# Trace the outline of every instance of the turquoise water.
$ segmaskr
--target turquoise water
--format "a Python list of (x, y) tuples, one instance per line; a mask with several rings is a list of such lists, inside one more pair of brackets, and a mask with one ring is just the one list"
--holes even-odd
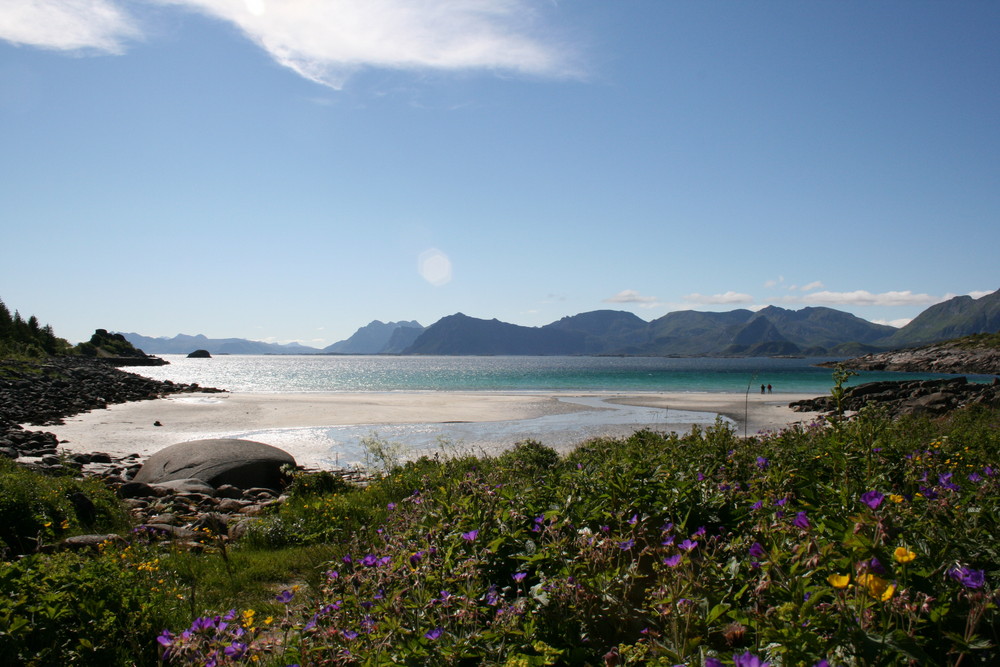
[[(375, 356), (219, 356), (209, 359), (191, 359), (178, 355), (163, 355), (171, 365), (128, 369), (150, 377), (246, 393), (378, 392), (419, 391), (568, 392), (558, 399), (572, 405), (580, 411), (535, 418), (494, 422), (385, 424), (291, 428), (233, 432), (214, 436), (252, 439), (278, 446), (292, 453), (300, 463), (313, 467), (340, 467), (364, 464), (365, 440), (372, 437), (401, 445), (404, 458), (434, 453), (495, 451), (530, 438), (561, 449), (595, 437), (621, 437), (643, 428), (664, 431), (689, 429), (692, 424), (711, 425), (716, 414), (615, 404), (598, 394), (605, 392), (720, 392), (744, 394), (748, 388), (758, 394), (760, 385), (770, 383), (777, 393), (772, 400), (781, 402), (780, 392), (827, 395), (833, 383), (831, 370), (814, 366), (825, 359), (752, 359), (593, 357), (397, 357)], [(884, 379), (948, 377), (936, 374), (865, 373), (851, 379), (851, 384)], [(569, 392), (587, 392), (598, 396), (574, 397)]]
[[(141, 367), (126, 369), (149, 377), (249, 393), (432, 391), (513, 391), (746, 392), (748, 386), (759, 392), (759, 384), (771, 384), (776, 392), (827, 394), (832, 386), (832, 370), (814, 365), (827, 359), (608, 357), (439, 357), (284, 355), (222, 355), (209, 359), (188, 359), (181, 355), (161, 355), (171, 364), (160, 367)], [(950, 377), (938, 374), (863, 372), (849, 381), (852, 385), (875, 380)]]

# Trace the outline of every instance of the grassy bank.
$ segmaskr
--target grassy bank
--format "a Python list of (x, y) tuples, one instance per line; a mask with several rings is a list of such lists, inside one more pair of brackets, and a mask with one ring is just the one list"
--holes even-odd
[[(197, 550), (138, 535), (87, 553), (35, 554), (0, 564), (0, 663), (28, 664), (155, 664), (159, 656), (171, 664), (487, 664), (500, 665), (709, 664), (954, 665), (997, 664), (997, 606), (1000, 413), (978, 408), (957, 412), (944, 419), (889, 420), (873, 410), (848, 423), (823, 424), (742, 440), (721, 424), (680, 437), (641, 431), (630, 438), (589, 442), (562, 459), (539, 443), (525, 443), (496, 459), (459, 458), (388, 465), (385, 476), (356, 488), (327, 473), (300, 477), (285, 501), (234, 544), (206, 531)], [(37, 507), (38, 524), (75, 531), (73, 512)]]

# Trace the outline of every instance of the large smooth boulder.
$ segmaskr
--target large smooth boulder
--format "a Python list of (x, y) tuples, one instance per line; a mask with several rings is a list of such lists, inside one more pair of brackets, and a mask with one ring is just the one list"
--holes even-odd
[(296, 466), (295, 460), (290, 454), (278, 448), (256, 441), (237, 439), (206, 439), (181, 443), (164, 448), (151, 456), (135, 476), (133, 481), (149, 484), (157, 484), (184, 479), (199, 479), (215, 487), (227, 484), (243, 489), (258, 487), (281, 489), (283, 480), (282, 465)]

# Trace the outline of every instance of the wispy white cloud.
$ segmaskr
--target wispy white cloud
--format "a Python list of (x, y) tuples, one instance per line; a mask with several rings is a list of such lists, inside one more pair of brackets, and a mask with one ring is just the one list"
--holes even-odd
[(972, 291), (967, 294), (974, 299), (978, 299), (989, 294), (991, 294), (996, 290), (990, 290), (982, 291), (976, 290), (978, 291)]
[[(571, 47), (555, 36), (537, 4), (524, 0), (263, 0), (153, 0), (157, 4), (191, 10), (233, 24), (277, 62), (310, 80), (339, 90), (351, 74), (366, 67), (402, 70), (496, 70), (546, 76), (572, 76), (579, 73)], [(120, 54), (127, 39), (141, 36), (138, 14), (126, 12), (126, 0), (4, 0), (0, 7), (0, 39), (22, 44), (62, 50), (91, 49)]]
[(857, 290), (846, 292), (820, 291), (798, 296), (791, 296), (782, 298), (782, 302), (845, 306), (902, 306), (931, 305), (946, 300), (953, 295), (948, 295), (942, 297), (908, 291), (891, 291), (880, 293), (872, 293), (866, 290)]
[(689, 294), (682, 297), (685, 302), (699, 304), (745, 304), (752, 303), (754, 299), (751, 295), (732, 291), (728, 291), (724, 293), (712, 295), (705, 295), (698, 293)]
[(4, 0), (0, 5), (0, 39), (16, 44), (63, 51), (93, 50), (116, 54), (124, 51), (124, 43), (141, 35), (130, 15), (120, 9), (119, 4), (110, 0)]
[(638, 304), (642, 307), (647, 308), (651, 308), (660, 305), (658, 298), (653, 296), (644, 296), (635, 290), (628, 289), (622, 291), (611, 297), (603, 299), (603, 303), (631, 303)]
[(565, 51), (539, 35), (537, 6), (524, 0), (361, 0), (159, 0), (164, 3), (188, 7), (234, 24), (281, 64), (314, 81), (338, 89), (350, 74), (361, 68), (464, 70), (468, 69), (495, 69), (545, 75), (566, 75), (573, 71)]
[(784, 276), (780, 276), (776, 279), (772, 279), (765, 282), (764, 286), (768, 288), (772, 288), (784, 282)]
[(801, 287), (801, 291), (810, 291), (823, 288), (824, 284), (820, 281), (815, 281), (805, 285)]

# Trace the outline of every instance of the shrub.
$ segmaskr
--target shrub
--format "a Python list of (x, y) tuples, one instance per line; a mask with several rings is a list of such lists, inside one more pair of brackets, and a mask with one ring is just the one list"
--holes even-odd
[(107, 547), (98, 555), (79, 553), (35, 554), (11, 563), (0, 563), (0, 589), (10, 593), (0, 597), (0, 665), (111, 665), (154, 664), (157, 654), (155, 635), (165, 624), (176, 622), (179, 600), (166, 586), (157, 560), (133, 546), (122, 549)]
[(70, 535), (86, 532), (110, 532), (127, 529), (128, 524), (127, 514), (114, 494), (97, 480), (88, 480), (69, 477), (53, 477), (33, 472), (7, 459), (0, 459), (0, 549), (16, 554), (30, 553), (45, 544)]

